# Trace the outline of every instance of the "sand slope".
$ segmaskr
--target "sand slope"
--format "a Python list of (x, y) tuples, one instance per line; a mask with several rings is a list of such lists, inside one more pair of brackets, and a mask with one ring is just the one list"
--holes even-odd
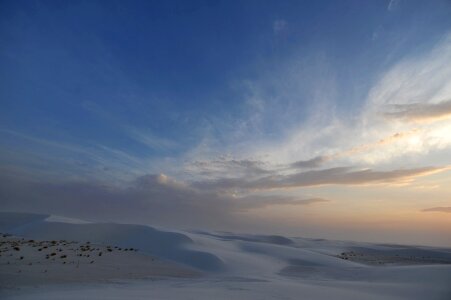
[[(55, 222), (55, 217), (43, 215), (26, 215), (27, 217), (22, 217), (18, 214), (0, 213), (0, 219), (6, 220), (0, 224), (0, 231), (5, 232), (24, 237), (43, 240), (58, 240), (65, 239), (79, 241), (88, 241), (99, 244), (113, 244), (122, 247), (131, 247), (136, 248), (145, 253), (191, 266), (201, 270), (206, 270), (210, 271), (219, 270), (223, 267), (222, 261), (217, 257), (207, 252), (187, 249), (185, 246), (193, 242), (189, 237), (183, 234), (174, 232), (157, 230), (149, 226), (124, 224), (104, 223), (93, 223)], [(51, 217), (50, 221), (46, 220)]]

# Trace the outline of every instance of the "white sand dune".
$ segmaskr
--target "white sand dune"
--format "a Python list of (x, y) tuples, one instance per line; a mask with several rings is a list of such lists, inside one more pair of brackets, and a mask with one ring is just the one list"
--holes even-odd
[[(148, 226), (138, 225), (106, 223), (88, 223), (58, 222), (54, 221), (55, 217), (48, 221), (49, 216), (43, 215), (38, 215), (33, 218), (29, 215), (25, 218), (15, 214), (22, 223), (7, 214), (3, 213), (0, 216), (7, 215), (3, 220), (11, 220), (12, 226), (5, 221), (0, 226), (0, 231), (10, 233), (19, 236), (43, 240), (58, 240), (63, 239), (79, 241), (88, 241), (100, 244), (113, 244), (122, 247), (131, 247), (139, 249), (143, 252), (166, 259), (176, 261), (199, 269), (212, 271), (219, 270), (223, 267), (222, 261), (217, 257), (207, 252), (191, 250), (184, 246), (191, 244), (192, 240), (186, 235), (180, 233), (158, 230)], [(60, 217), (59, 220), (65, 220)]]
[[(134, 276), (117, 276), (122, 281), (99, 284), (94, 279), (99, 277), (95, 266), (90, 265), (93, 280), (88, 284), (73, 280), (71, 284), (65, 284), (44, 276), (34, 283), (39, 287), (28, 287), (22, 279), (12, 278), (8, 284), (20, 289), (3, 289), (0, 295), (5, 299), (243, 299), (451, 299), (451, 250), (428, 247), (389, 245), (377, 245), (366, 243), (308, 239), (293, 237), (236, 234), (228, 233), (165, 231), (146, 226), (107, 223), (87, 223), (57, 218), (42, 215), (0, 214), (0, 231), (38, 240), (73, 240), (82, 243), (90, 242), (103, 247), (111, 245), (141, 249), (136, 253), (116, 253), (103, 263), (106, 268), (115, 261), (124, 262), (131, 260), (127, 270), (135, 270)], [(154, 270), (147, 277), (156, 277), (164, 270), (169, 277), (163, 280), (137, 280), (147, 268)], [(160, 269), (155, 265), (145, 263), (146, 256), (161, 262)], [(1, 272), (7, 274), (18, 270), (10, 267)], [(188, 267), (196, 268), (202, 275), (194, 271)], [(184, 279), (173, 278), (174, 276), (189, 277)], [(168, 267), (169, 260), (175, 264)], [(137, 267), (142, 263), (143, 268)]]
[(29, 286), (62, 283), (83, 283), (104, 282), (115, 279), (151, 278), (160, 277), (189, 277), (200, 276), (199, 272), (181, 265), (137, 252), (129, 248), (125, 249), (116, 247), (76, 242), (64, 240), (40, 241), (7, 236), (0, 237), (0, 288), (12, 288), (20, 286)]

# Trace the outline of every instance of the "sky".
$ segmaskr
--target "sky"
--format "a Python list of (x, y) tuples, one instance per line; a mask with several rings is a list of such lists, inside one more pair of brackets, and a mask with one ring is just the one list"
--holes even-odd
[(451, 246), (451, 2), (447, 0), (334, 1), (14, 1), (2, 0), (0, 8), (0, 210), (47, 213), (91, 220), (138, 223), (175, 228), (264, 233), (321, 238), (445, 246)]

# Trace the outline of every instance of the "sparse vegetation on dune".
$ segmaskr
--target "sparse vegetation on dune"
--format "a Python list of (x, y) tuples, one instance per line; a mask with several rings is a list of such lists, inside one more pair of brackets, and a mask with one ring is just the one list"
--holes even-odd
[[(93, 251), (97, 251), (100, 258), (103, 254), (102, 249), (108, 250), (105, 252), (112, 252), (111, 246), (99, 246), (95, 248), (91, 248), (91, 244), (89, 241), (85, 243), (78, 243), (74, 241), (59, 240), (41, 241), (37, 241), (33, 239), (27, 240), (15, 238), (8, 234), (1, 234), (2, 239), (0, 242), (0, 256), (10, 257), (14, 265), (23, 267), (26, 266), (33, 266), (33, 264), (42, 265), (42, 273), (48, 273), (48, 265), (42, 262), (51, 258), (51, 261), (57, 263), (56, 257), (60, 260), (63, 265), (69, 264), (74, 265), (78, 268), (84, 264), (93, 264), (96, 260), (89, 260), (90, 254), (83, 255), (82, 252)], [(21, 253), (28, 252), (27, 258), (23, 255), (16, 256), (15, 253)], [(2, 264), (11, 265), (11, 261), (2, 261)], [(22, 273), (22, 269), (18, 269), (16, 273)], [(60, 253), (59, 257), (56, 253)]]
[(0, 234), (0, 286), (13, 286), (21, 282), (40, 282), (44, 283), (55, 282), (66, 282), (90, 280), (102, 280), (106, 278), (140, 278), (154, 275), (163, 276), (191, 276), (196, 273), (191, 270), (179, 270), (171, 266), (162, 268), (166, 264), (146, 255), (135, 253), (137, 249), (133, 251), (112, 251), (122, 249), (117, 246), (93, 244), (89, 241), (81, 242), (62, 240), (47, 240), (25, 239), (5, 234)]
[(408, 253), (392, 253), (356, 251), (346, 251), (348, 252), (343, 252), (336, 256), (339, 258), (369, 265), (387, 265), (391, 264), (396, 265), (414, 265), (437, 264), (451, 264), (451, 259), (433, 257), (431, 256), (418, 254)]

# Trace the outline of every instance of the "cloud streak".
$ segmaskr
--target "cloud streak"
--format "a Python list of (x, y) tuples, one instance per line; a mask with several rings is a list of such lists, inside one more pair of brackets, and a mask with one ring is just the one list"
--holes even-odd
[(422, 210), (422, 212), (436, 212), (451, 213), (451, 207), (434, 207), (432, 208), (427, 208)]
[(385, 112), (383, 115), (391, 119), (397, 119), (409, 121), (420, 122), (431, 122), (439, 120), (446, 119), (451, 117), (451, 100), (449, 100), (436, 103), (423, 103), (401, 104), (391, 106), (391, 111)]
[(270, 174), (271, 170), (266, 169), (267, 166), (264, 161), (247, 159), (232, 159), (224, 157), (213, 160), (197, 160), (186, 164), (185, 169), (190, 172), (196, 174), (203, 176), (201, 177), (218, 178), (232, 176), (250, 176), (252, 177)]
[(273, 175), (255, 179), (240, 178), (222, 179), (216, 180), (195, 182), (193, 186), (210, 190), (247, 190), (251, 191), (294, 188), (309, 187), (327, 185), (359, 185), (382, 184), (404, 184), (412, 181), (417, 177), (425, 176), (447, 170), (447, 167), (428, 167), (409, 169), (399, 169), (388, 171), (376, 171), (369, 169), (357, 170), (347, 167), (339, 167), (320, 170), (313, 170), (305, 172), (300, 172), (288, 175)]
[(331, 201), (326, 199), (320, 198), (311, 198), (299, 199), (291, 197), (275, 196), (265, 196), (255, 195), (257, 196), (251, 195), (253, 196), (246, 196), (239, 199), (239, 207), (245, 210), (265, 208), (265, 207), (277, 205), (277, 206), (281, 205), (304, 206), (313, 205), (313, 204), (330, 202)]
[(329, 156), (318, 156), (311, 159), (307, 160), (296, 161), (289, 166), (292, 168), (311, 168), (309, 169), (317, 168), (321, 166), (326, 162), (330, 160), (332, 158)]

